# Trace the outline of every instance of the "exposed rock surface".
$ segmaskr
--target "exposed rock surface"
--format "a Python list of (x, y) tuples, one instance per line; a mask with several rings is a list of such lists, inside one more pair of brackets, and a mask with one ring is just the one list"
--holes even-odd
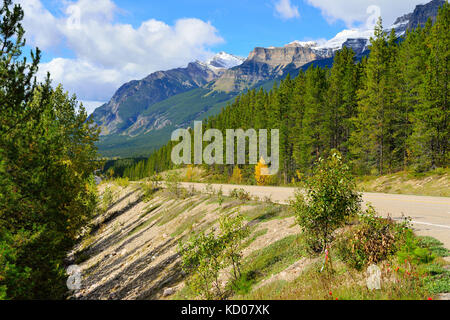
[(415, 10), (411, 15), (408, 20), (409, 20), (407, 28), (411, 30), (416, 28), (419, 26), (424, 26), (430, 17), (435, 23), (439, 8), (447, 1), (445, 0), (433, 0), (426, 4), (416, 6)]
[(274, 79), (283, 74), (284, 69), (288, 66), (298, 69), (309, 62), (319, 59), (330, 57), (331, 55), (311, 48), (310, 46), (292, 44), (284, 47), (274, 48), (276, 47), (266, 48), (258, 47), (253, 50), (245, 62), (241, 65), (228, 70), (214, 83), (213, 88), (216, 90), (229, 92), (232, 91), (241, 91), (245, 89), (250, 88), (259, 82), (267, 80)]
[[(101, 126), (103, 135), (122, 133), (131, 127), (130, 133), (133, 133), (136, 127), (143, 124), (138, 116), (151, 105), (175, 95), (200, 87), (211, 81), (216, 79), (223, 73), (223, 69), (214, 70), (197, 62), (189, 64), (186, 68), (180, 68), (167, 71), (158, 71), (139, 81), (132, 81), (119, 88), (110, 101), (106, 104), (95, 110), (93, 114), (94, 121)], [(162, 128), (160, 124), (165, 122), (157, 123), (158, 118), (155, 114), (154, 125), (157, 128)]]
[[(162, 299), (172, 296), (183, 287), (186, 274), (182, 271), (177, 250), (179, 240), (191, 234), (193, 227), (197, 232), (219, 226), (217, 220), (221, 213), (232, 213), (239, 209), (242, 212), (255, 209), (259, 204), (253, 203), (243, 206), (243, 202), (226, 199), (222, 207), (208, 195), (197, 194), (184, 200), (171, 198), (160, 191), (150, 202), (144, 202), (140, 191), (134, 186), (123, 188), (112, 185), (108, 185), (115, 195), (115, 201), (106, 212), (95, 219), (89, 236), (69, 255), (68, 264), (80, 268), (82, 278), (80, 290), (73, 291), (72, 299), (91, 300), (123, 300)], [(298, 231), (290, 218), (259, 223), (255, 228), (270, 228), (269, 232), (253, 241), (242, 253), (246, 256), (259, 249)], [(105, 189), (107, 185), (100, 185), (100, 191)]]
[(343, 45), (343, 47), (347, 47), (352, 49), (355, 53), (356, 55), (360, 55), (361, 54), (366, 50), (370, 40), (362, 38), (358, 38), (356, 39), (348, 39)]

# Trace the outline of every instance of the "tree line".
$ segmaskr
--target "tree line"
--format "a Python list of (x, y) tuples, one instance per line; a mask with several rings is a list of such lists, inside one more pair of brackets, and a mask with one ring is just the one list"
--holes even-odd
[[(329, 68), (320, 68), (314, 65), (294, 78), (288, 76), (268, 92), (254, 89), (240, 95), (218, 115), (209, 118), (204, 124), (204, 130), (211, 128), (220, 129), (225, 135), (225, 130), (234, 128), (251, 129), (280, 129), (280, 172), (277, 181), (287, 183), (301, 175), (310, 174), (313, 164), (318, 160), (331, 154), (331, 150), (338, 150), (356, 175), (381, 175), (406, 170), (421, 172), (448, 166), (450, 133), (448, 104), (449, 54), (449, 4), (447, 3), (440, 9), (435, 23), (429, 20), (425, 26), (409, 31), (399, 39), (393, 29), (389, 34), (384, 31), (380, 18), (369, 46), (370, 54), (357, 62), (352, 49), (344, 48), (336, 53), (333, 66)], [(174, 142), (170, 142), (149, 158), (125, 169), (124, 176), (134, 180), (174, 167), (169, 158)], [(214, 166), (214, 170), (232, 176), (233, 166)], [(251, 176), (253, 168), (242, 166), (246, 176)]]

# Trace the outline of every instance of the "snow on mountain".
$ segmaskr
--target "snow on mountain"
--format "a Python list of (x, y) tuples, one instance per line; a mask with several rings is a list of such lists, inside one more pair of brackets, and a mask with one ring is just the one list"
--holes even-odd
[(300, 41), (294, 41), (285, 46), (297, 46), (308, 47), (312, 49), (316, 50), (320, 52), (325, 52), (334, 51), (342, 49), (343, 45), (351, 39), (358, 39), (369, 40), (374, 34), (374, 30), (352, 29), (340, 31), (334, 38), (328, 40), (308, 41), (304, 42)]
[(292, 47), (296, 46), (307, 47), (315, 47), (317, 46), (317, 42), (315, 41), (300, 41), (296, 40), (286, 45), (285, 47)]
[[(374, 36), (374, 29), (362, 29), (354, 28), (352, 29), (347, 29), (340, 32), (333, 38), (329, 40), (305, 41), (294, 41), (286, 45), (286, 47), (293, 46), (309, 47), (320, 52), (327, 52), (339, 50), (345, 45), (352, 47), (352, 43), (357, 46), (360, 52), (365, 51), (370, 43), (370, 38)], [(395, 24), (385, 30), (388, 34), (391, 29), (396, 29), (398, 37), (399, 36), (403, 35), (409, 22), (408, 17), (411, 15), (406, 15), (403, 17), (398, 19)]]
[(206, 65), (212, 68), (229, 69), (237, 66), (242, 64), (245, 60), (245, 58), (244, 58), (229, 54), (225, 52), (220, 52), (208, 60), (206, 61)]
[(370, 39), (374, 34), (374, 30), (348, 29), (349, 30), (344, 30), (340, 32), (333, 38), (321, 44), (316, 47), (318, 49), (322, 49), (329, 48), (335, 50), (341, 49), (343, 44), (349, 39)]

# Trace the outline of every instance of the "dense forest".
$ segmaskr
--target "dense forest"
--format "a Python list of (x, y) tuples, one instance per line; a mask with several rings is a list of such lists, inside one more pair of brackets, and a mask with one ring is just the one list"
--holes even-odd
[[(390, 35), (383, 31), (381, 19), (377, 25), (369, 48), (370, 54), (358, 62), (352, 49), (344, 48), (336, 53), (333, 66), (329, 69), (313, 66), (293, 79), (288, 76), (268, 92), (262, 90), (251, 90), (239, 96), (218, 115), (210, 118), (204, 124), (204, 129), (215, 128), (223, 131), (235, 128), (280, 129), (280, 168), (278, 182), (285, 183), (311, 172), (312, 165), (321, 157), (327, 157), (332, 150), (338, 150), (351, 166), (354, 173), (360, 175), (380, 175), (405, 170), (420, 172), (448, 166), (450, 132), (448, 103), (450, 8), (447, 2), (440, 10), (434, 26), (430, 18), (425, 27), (409, 31), (398, 39), (393, 29)], [(131, 179), (139, 179), (174, 167), (170, 159), (172, 147), (178, 143), (170, 142), (149, 158), (125, 169), (123, 175)], [(231, 176), (234, 167), (216, 165), (212, 170)], [(240, 166), (245, 176), (252, 177), (253, 166)]]
[(66, 255), (75, 243), (82, 227), (90, 221), (97, 207), (97, 191), (93, 174), (99, 163), (92, 161), (98, 157), (95, 143), (98, 139), (99, 132), (87, 118), (86, 112), (74, 97), (69, 97), (60, 86), (52, 88), (49, 75), (44, 83), (38, 83), (35, 77), (41, 57), (39, 49), (31, 52), (29, 62), (23, 50), (25, 45), (24, 32), (21, 24), (24, 14), (20, 5), (13, 5), (11, 0), (4, 0), (0, 8), (0, 193), (0, 299), (63, 299), (67, 294), (65, 264)]

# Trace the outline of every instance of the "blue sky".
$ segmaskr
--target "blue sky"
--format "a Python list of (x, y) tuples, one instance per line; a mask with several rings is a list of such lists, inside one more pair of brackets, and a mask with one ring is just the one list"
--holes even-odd
[[(148, 0), (115, 0), (116, 5), (124, 11), (118, 13), (116, 22), (132, 24), (136, 28), (144, 21), (151, 19), (157, 19), (171, 25), (180, 18), (190, 18), (194, 17), (209, 22), (217, 29), (226, 42), (211, 47), (216, 51), (223, 51), (246, 57), (254, 47), (282, 46), (294, 40), (306, 40), (323, 38), (330, 39), (347, 26), (343, 21), (337, 21), (331, 24), (322, 16), (321, 10), (301, 1), (293, 1), (292, 5), (296, 5), (300, 14), (300, 18), (283, 19), (276, 13), (275, 8), (276, 1), (246, 0), (166, 0), (162, 1)], [(41, 2), (56, 14), (59, 14), (60, 1), (50, 0), (45, 0)], [(47, 55), (45, 59), (50, 60), (54, 55)]]
[(423, 3), (427, 0), (225, 0), (30, 0), (14, 0), (23, 6), (25, 13), (24, 25), (28, 42), (32, 46), (38, 46), (44, 51), (40, 72), (41, 77), (49, 70), (55, 83), (62, 83), (65, 89), (79, 97), (90, 110), (108, 100), (119, 86), (128, 81), (142, 78), (155, 71), (181, 67), (196, 59), (203, 60), (221, 51), (245, 57), (256, 47), (283, 46), (295, 40), (304, 41), (330, 39), (343, 29), (354, 28), (364, 28), (365, 22), (370, 17), (369, 6), (376, 6), (388, 26), (396, 17), (412, 11), (416, 4)]

